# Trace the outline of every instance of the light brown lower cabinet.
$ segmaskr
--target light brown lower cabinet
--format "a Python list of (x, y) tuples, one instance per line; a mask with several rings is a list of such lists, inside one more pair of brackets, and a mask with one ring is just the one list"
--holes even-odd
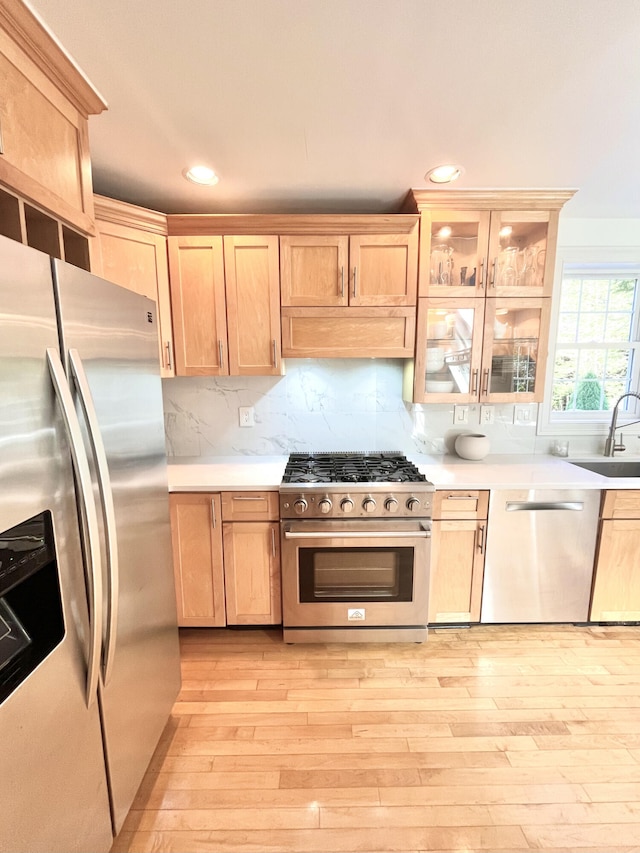
[(638, 556), (640, 552), (640, 490), (611, 490), (604, 493), (594, 577), (590, 617), (591, 621), (611, 622), (640, 620), (640, 572), (638, 568)]
[(280, 566), (279, 551), (279, 528), (276, 522), (255, 522), (223, 523), (223, 539), (227, 625), (258, 625), (279, 624), (281, 620)]
[(434, 497), (429, 604), (429, 624), (450, 624), (478, 622), (480, 617), (487, 523), (488, 491), (456, 491), (437, 491)]
[(201, 493), (175, 493), (170, 495), (170, 509), (174, 570), (177, 600), (178, 624), (185, 627), (220, 627), (226, 625), (222, 529), (221, 499), (219, 494)]
[(178, 625), (186, 627), (219, 627), (227, 625), (268, 625), (281, 623), (280, 560), (278, 514), (278, 494), (274, 492), (224, 492), (220, 493), (172, 493), (170, 497), (174, 566), (178, 611)]

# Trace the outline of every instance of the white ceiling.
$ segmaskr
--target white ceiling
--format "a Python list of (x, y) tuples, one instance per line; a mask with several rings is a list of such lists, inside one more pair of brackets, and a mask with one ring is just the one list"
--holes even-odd
[[(395, 210), (410, 187), (425, 187), (425, 171), (443, 162), (461, 163), (466, 170), (455, 189), (510, 187), (579, 189), (564, 211), (570, 217), (640, 217), (640, 0), (180, 0), (30, 0), (32, 5), (110, 105), (108, 111), (89, 120), (95, 188), (98, 192), (167, 212), (385, 212)], [(196, 162), (208, 163), (221, 175), (218, 187), (205, 189), (186, 183), (181, 169)]]

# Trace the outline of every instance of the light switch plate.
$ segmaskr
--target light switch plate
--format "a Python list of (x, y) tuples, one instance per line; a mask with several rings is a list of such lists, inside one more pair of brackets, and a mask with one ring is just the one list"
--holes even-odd
[(469, 422), (469, 405), (454, 405), (454, 425), (467, 425)]
[(527, 426), (536, 424), (537, 404), (517, 404), (514, 406), (513, 421), (513, 425), (523, 425)]

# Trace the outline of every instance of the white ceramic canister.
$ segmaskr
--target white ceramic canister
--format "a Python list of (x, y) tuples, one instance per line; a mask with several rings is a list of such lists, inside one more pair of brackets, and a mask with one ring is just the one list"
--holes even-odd
[(490, 450), (490, 440), (485, 434), (475, 434), (463, 433), (458, 435), (455, 441), (455, 450), (458, 456), (467, 460), (477, 461), (485, 458), (488, 454)]

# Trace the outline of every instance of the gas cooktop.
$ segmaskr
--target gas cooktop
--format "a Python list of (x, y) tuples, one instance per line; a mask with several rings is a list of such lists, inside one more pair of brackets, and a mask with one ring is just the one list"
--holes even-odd
[(339, 453), (324, 452), (308, 454), (296, 453), (290, 455), (283, 477), (282, 483), (302, 486), (315, 484), (346, 483), (358, 484), (385, 483), (425, 483), (426, 479), (412, 462), (399, 452), (375, 452), (367, 453), (351, 452)]
[(340, 517), (363, 518), (404, 517), (418, 516), (429, 518), (431, 511), (433, 486), (410, 460), (400, 452), (342, 453), (327, 453), (290, 454), (280, 489), (280, 508), (281, 520), (297, 517), (335, 519)]

